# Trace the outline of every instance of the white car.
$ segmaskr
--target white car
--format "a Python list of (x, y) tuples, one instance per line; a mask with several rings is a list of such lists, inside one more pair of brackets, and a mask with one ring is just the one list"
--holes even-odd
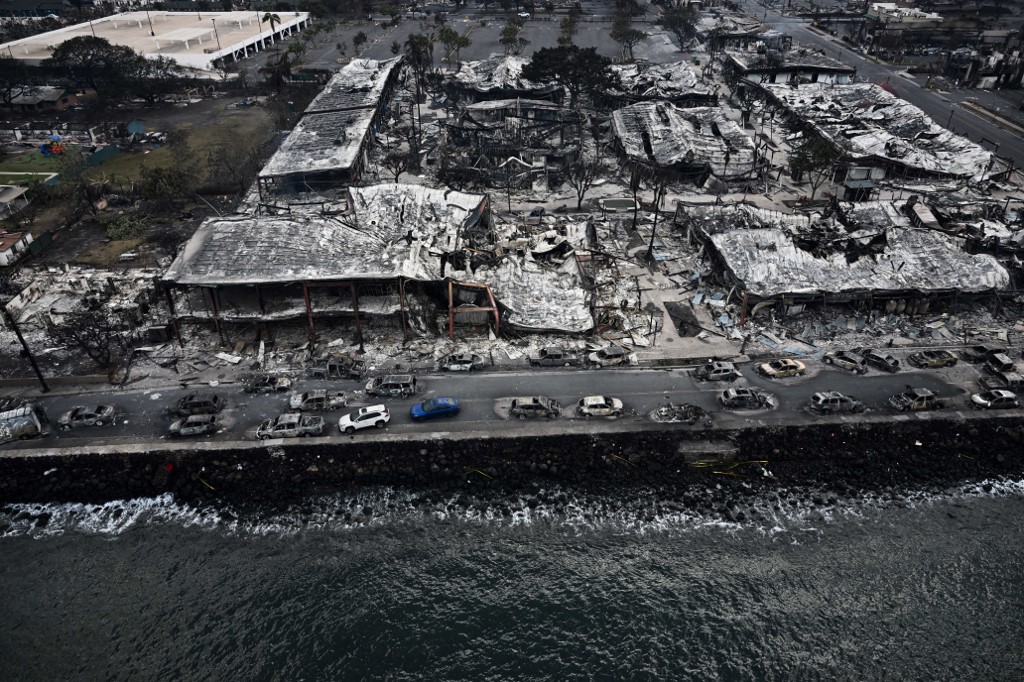
[(370, 427), (383, 428), (390, 421), (391, 417), (387, 407), (383, 404), (361, 407), (357, 412), (347, 414), (340, 418), (338, 426), (342, 433), (350, 434), (356, 431)]
[(580, 416), (587, 417), (620, 417), (623, 411), (623, 404), (621, 400), (604, 396), (587, 396), (579, 400), (577, 407), (577, 412)]

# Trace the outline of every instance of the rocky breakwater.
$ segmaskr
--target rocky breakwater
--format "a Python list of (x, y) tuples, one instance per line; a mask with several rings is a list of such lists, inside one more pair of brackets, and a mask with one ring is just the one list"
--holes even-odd
[(814, 483), (837, 491), (1020, 475), (1024, 468), (1024, 418), (1007, 416), (967, 419), (952, 416), (919, 421), (820, 422), (780, 427), (754, 426), (731, 430), (614, 422), (584, 431), (529, 435), (435, 434), (424, 437), (385, 435), (375, 438), (303, 439), (293, 443), (202, 443), (190, 448), (165, 444), (70, 451), (9, 450), (0, 454), (0, 502), (102, 501), (172, 493), (183, 500), (269, 503), (374, 485), (428, 486), (434, 489), (481, 490), (528, 490), (549, 481), (601, 491), (628, 486), (689, 490), (712, 483), (716, 489), (744, 491)]

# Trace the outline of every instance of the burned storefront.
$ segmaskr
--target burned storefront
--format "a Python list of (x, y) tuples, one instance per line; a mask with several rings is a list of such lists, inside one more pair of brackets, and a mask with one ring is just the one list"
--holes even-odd
[(919, 314), (954, 308), (974, 298), (989, 297), (1011, 285), (1008, 272), (992, 255), (966, 253), (955, 239), (943, 232), (919, 228), (908, 214), (909, 208), (905, 203), (871, 202), (839, 205), (828, 215), (797, 216), (742, 205), (730, 206), (691, 206), (680, 210), (677, 221), (697, 242), (702, 242), (715, 271), (737, 299), (741, 323), (751, 315), (770, 311), (782, 317), (810, 306), (846, 306), (867, 312)]
[[(584, 331), (592, 325), (574, 259), (533, 270), (535, 264), (503, 251), (491, 231), (487, 196), (411, 185), (389, 184), (349, 189), (349, 210), (338, 216), (240, 216), (206, 220), (164, 274), (163, 282), (175, 322), (209, 324), (226, 343), (238, 335), (272, 341), (277, 325), (304, 325), (314, 343), (322, 326), (341, 325), (360, 339), (367, 324), (399, 330), (405, 338), (433, 335), (439, 331), (438, 319), (446, 319), (449, 335), (458, 325), (481, 326), (499, 335), (505, 321), (525, 329), (534, 323), (541, 329)], [(557, 290), (563, 296), (558, 308), (548, 302)], [(535, 301), (547, 291), (550, 299)]]
[(454, 103), (465, 104), (493, 100), (503, 100), (519, 98), (537, 100), (542, 100), (558, 103), (562, 102), (563, 92), (561, 86), (555, 83), (539, 83), (527, 80), (522, 77), (523, 68), (530, 61), (525, 57), (509, 55), (485, 60), (464, 62), (459, 71), (452, 76), (447, 86), (448, 93)]
[(668, 102), (681, 107), (705, 107), (717, 105), (718, 96), (687, 63), (682, 61), (664, 64), (659, 64), (640, 61), (632, 63), (612, 65), (616, 86), (605, 91), (597, 97), (597, 103), (610, 110), (641, 102), (656, 101)]

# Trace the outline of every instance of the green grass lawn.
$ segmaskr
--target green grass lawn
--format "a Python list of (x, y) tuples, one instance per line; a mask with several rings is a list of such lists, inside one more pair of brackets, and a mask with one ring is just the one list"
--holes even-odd
[(7, 172), (59, 172), (60, 168), (60, 160), (56, 157), (45, 157), (37, 150), (28, 153), (10, 157), (5, 157), (0, 163), (0, 174)]

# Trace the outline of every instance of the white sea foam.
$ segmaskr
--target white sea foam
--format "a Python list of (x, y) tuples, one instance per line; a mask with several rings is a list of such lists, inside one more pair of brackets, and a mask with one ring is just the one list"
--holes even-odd
[[(280, 510), (261, 509), (241, 511), (230, 507), (198, 506), (178, 502), (170, 493), (157, 497), (113, 501), (102, 504), (10, 504), (0, 507), (0, 537), (46, 537), (73, 533), (115, 538), (136, 528), (158, 525), (180, 526), (236, 535), (287, 536), (312, 531), (342, 531), (410, 523), (526, 528), (536, 526), (560, 528), (578, 534), (605, 532), (638, 534), (708, 531), (732, 533), (750, 529), (773, 541), (805, 541), (816, 537), (832, 524), (867, 520), (892, 507), (922, 509), (937, 504), (983, 498), (1024, 497), (1024, 480), (996, 479), (961, 484), (938, 493), (912, 490), (893, 495), (871, 492), (838, 499), (828, 492), (797, 488), (763, 491), (741, 498), (731, 514), (690, 508), (676, 500), (657, 498), (656, 493), (631, 491), (618, 498), (559, 488), (540, 490), (534, 495), (489, 498), (456, 493), (439, 500), (435, 494), (427, 502), (420, 491), (383, 487), (308, 499)], [(724, 499), (718, 490), (707, 490), (719, 507)]]

